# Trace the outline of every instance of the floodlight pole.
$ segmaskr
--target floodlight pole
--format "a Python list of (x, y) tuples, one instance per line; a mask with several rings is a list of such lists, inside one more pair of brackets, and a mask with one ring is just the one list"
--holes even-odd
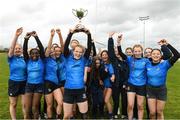
[(148, 17), (150, 16), (147, 16), (143, 17), (139, 17), (139, 20), (144, 22), (142, 23), (144, 24), (143, 27), (143, 47), (145, 48), (146, 43), (144, 42), (146, 42), (145, 39), (145, 21), (151, 18)]

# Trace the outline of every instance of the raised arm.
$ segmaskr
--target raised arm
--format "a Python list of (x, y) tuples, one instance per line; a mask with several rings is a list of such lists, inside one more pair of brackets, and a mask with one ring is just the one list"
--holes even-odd
[(88, 38), (87, 43), (87, 48), (85, 52), (84, 57), (88, 59), (90, 55), (92, 43), (92, 40), (90, 31), (87, 29), (85, 29), (85, 33), (86, 33), (88, 37), (87, 40)]
[(35, 39), (37, 43), (38, 47), (40, 51), (40, 58), (43, 59), (45, 58), (44, 48), (40, 40), (39, 39), (39, 38), (36, 32), (34, 31), (33, 30), (32, 35)]
[(169, 60), (170, 64), (172, 65), (180, 58), (180, 54), (174, 47), (169, 44), (167, 46), (171, 51), (173, 54), (173, 55)]
[(116, 55), (115, 56), (114, 45), (114, 41), (112, 37), (113, 36), (115, 32), (111, 32), (109, 33), (108, 46), (108, 51), (109, 57), (111, 62), (115, 61)]
[(30, 32), (29, 34), (28, 32), (24, 38), (23, 51), (23, 55), (26, 62), (29, 58), (28, 51), (28, 41), (31, 36)]
[(172, 54), (168, 47), (167, 46), (167, 41), (164, 39), (161, 40), (157, 43), (161, 46), (161, 50), (163, 54), (162, 59), (165, 60), (169, 59), (172, 55)]
[(18, 38), (22, 33), (23, 32), (23, 28), (21, 27), (17, 29), (13, 40), (10, 47), (8, 54), (8, 57), (12, 57), (14, 54), (14, 49), (17, 42)]
[[(61, 49), (64, 50), (64, 44), (62, 36), (61, 31), (60, 29), (56, 29), (56, 33), (57, 33), (60, 41)], [(62, 52), (63, 52), (63, 51), (62, 50)]]
[(53, 29), (51, 29), (51, 33), (50, 37), (47, 48), (45, 52), (45, 57), (49, 57), (51, 51), (51, 47), (53, 39), (55, 32), (55, 30)]
[(126, 60), (127, 58), (127, 56), (122, 52), (121, 45), (122, 38), (122, 34), (120, 35), (119, 35), (117, 39), (117, 43), (118, 51), (120, 55), (122, 58), (122, 59)]
[(95, 44), (93, 38), (92, 40), (92, 44), (91, 48), (92, 46), (91, 50), (93, 50), (93, 56), (96, 56), (97, 54)]
[(69, 48), (70, 41), (72, 37), (74, 31), (70, 29), (70, 31), (66, 39), (64, 46), (64, 51), (63, 49), (64, 53), (64, 56), (67, 57), (68, 56), (70, 51)]

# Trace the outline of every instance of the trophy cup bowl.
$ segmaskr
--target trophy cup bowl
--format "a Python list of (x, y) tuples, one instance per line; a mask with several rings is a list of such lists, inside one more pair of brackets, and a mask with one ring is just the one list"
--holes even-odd
[(72, 9), (72, 11), (73, 15), (77, 17), (79, 20), (79, 22), (76, 26), (76, 30), (79, 32), (84, 31), (82, 30), (86, 27), (85, 26), (81, 24), (81, 19), (87, 15), (88, 14), (88, 10), (87, 10), (80, 8), (79, 10), (77, 9)]

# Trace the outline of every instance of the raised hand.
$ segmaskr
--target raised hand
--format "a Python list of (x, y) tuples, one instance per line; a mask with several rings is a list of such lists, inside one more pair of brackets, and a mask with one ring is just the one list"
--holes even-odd
[(61, 34), (61, 30), (58, 28), (57, 30), (56, 28), (56, 33), (59, 34)]
[(27, 32), (24, 38), (27, 39), (29, 39), (31, 36), (31, 32)]
[(83, 32), (87, 34), (91, 33), (90, 32), (89, 29), (85, 28), (83, 28), (82, 31)]
[(157, 43), (161, 46), (163, 45), (167, 45), (168, 44), (167, 41), (168, 40), (162, 39)]
[(109, 37), (111, 37), (116, 33), (114, 31), (109, 33)]
[(53, 29), (51, 29), (50, 34), (51, 32), (51, 36), (52, 38), (55, 34), (55, 30)]
[(70, 34), (71, 33), (74, 33), (79, 32), (75, 29), (77, 28), (72, 28), (74, 29), (69, 29)]
[(122, 36), (124, 35), (121, 34), (119, 35), (118, 35), (117, 39), (117, 43), (120, 44), (122, 40)]
[(31, 34), (33, 37), (37, 36), (37, 35), (36, 31), (32, 31)]
[(21, 27), (17, 29), (15, 34), (17, 37), (22, 34), (23, 30), (23, 28)]

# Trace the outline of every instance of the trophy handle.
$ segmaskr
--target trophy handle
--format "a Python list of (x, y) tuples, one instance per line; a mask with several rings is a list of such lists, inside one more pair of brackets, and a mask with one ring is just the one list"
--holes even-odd
[(76, 9), (72, 9), (72, 11), (73, 15), (77, 17), (76, 11), (78, 11)]
[(88, 14), (88, 10), (84, 10), (84, 16), (82, 17), (84, 17)]

